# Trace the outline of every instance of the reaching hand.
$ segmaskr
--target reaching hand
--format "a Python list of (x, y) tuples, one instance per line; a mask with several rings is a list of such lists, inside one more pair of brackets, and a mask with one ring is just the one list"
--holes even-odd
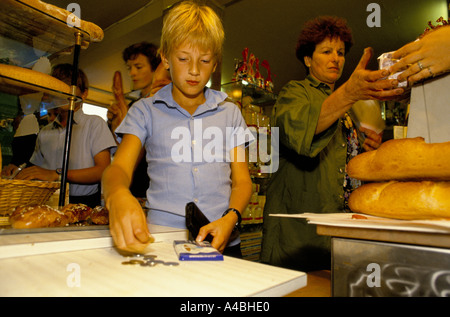
[(143, 253), (148, 244), (154, 241), (154, 239), (150, 234), (147, 224), (145, 215), (138, 201), (129, 193), (117, 194), (108, 201), (108, 208), (110, 216), (110, 231), (115, 243), (116, 247), (120, 250), (135, 253)]
[(394, 73), (404, 70), (398, 77), (399, 81), (408, 80), (410, 84), (431, 77), (450, 71), (450, 26), (444, 26), (430, 32), (421, 39), (408, 44), (399, 49), (393, 54), (393, 58), (401, 59), (389, 69)]
[(402, 88), (396, 88), (398, 85), (398, 81), (390, 79), (383, 79), (390, 74), (387, 70), (379, 70), (375, 71), (367, 70), (366, 68), (373, 54), (372, 48), (366, 48), (357, 66), (348, 81), (344, 85), (344, 90), (347, 98), (353, 102), (360, 100), (376, 99), (379, 100), (388, 100), (396, 97), (404, 92)]

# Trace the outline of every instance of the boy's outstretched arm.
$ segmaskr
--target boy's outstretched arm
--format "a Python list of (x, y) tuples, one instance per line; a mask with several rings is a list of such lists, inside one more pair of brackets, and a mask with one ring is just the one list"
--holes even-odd
[(129, 189), (135, 165), (142, 147), (140, 139), (133, 135), (124, 135), (123, 139), (115, 155), (112, 163), (105, 171), (102, 178), (102, 184), (106, 207), (109, 211), (110, 225), (110, 231), (117, 248), (124, 251), (142, 253), (146, 247), (153, 239), (150, 234), (148, 228), (146, 218), (141, 206), (137, 200), (131, 193)]

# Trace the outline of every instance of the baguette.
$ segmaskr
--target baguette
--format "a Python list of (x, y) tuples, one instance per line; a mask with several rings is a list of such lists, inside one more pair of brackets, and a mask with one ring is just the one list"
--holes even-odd
[(376, 150), (362, 153), (351, 159), (347, 167), (347, 172), (349, 176), (363, 181), (416, 180), (450, 181), (450, 142), (427, 144), (421, 136), (416, 138), (411, 138), (391, 140), (385, 142)]
[[(52, 16), (66, 23), (68, 17), (73, 13), (65, 9), (56, 6), (51, 4), (49, 4), (39, 0), (21, 0), (22, 2), (39, 11), (45, 12), (50, 16)], [(98, 42), (102, 41), (104, 37), (104, 33), (102, 29), (94, 23), (82, 20), (80, 20), (80, 29), (88, 33), (92, 42)]]
[(434, 182), (430, 181), (410, 182), (388, 181), (390, 182), (372, 183), (367, 183), (354, 190), (350, 196), (348, 202), (350, 209), (354, 212), (376, 216), (390, 218), (407, 220), (440, 219), (450, 219), (450, 182)]

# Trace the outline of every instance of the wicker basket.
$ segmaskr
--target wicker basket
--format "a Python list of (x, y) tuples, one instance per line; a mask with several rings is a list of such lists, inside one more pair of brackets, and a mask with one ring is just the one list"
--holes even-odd
[(33, 181), (23, 180), (14, 180), (0, 179), (0, 216), (9, 215), (15, 207), (28, 204), (45, 204), (50, 197), (56, 190), (60, 188), (60, 182)]

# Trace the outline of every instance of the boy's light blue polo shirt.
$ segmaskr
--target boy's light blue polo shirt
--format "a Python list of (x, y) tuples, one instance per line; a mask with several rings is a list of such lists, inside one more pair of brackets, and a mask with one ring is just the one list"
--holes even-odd
[(185, 207), (188, 202), (194, 202), (211, 222), (220, 218), (228, 207), (231, 190), (231, 169), (229, 159), (229, 153), (232, 148), (254, 141), (254, 137), (248, 129), (239, 108), (233, 103), (224, 100), (228, 97), (225, 93), (205, 88), (206, 102), (198, 107), (195, 113), (191, 115), (174, 101), (172, 95), (172, 84), (169, 84), (152, 97), (140, 100), (132, 105), (126, 117), (116, 131), (117, 134), (132, 134), (137, 136), (145, 146), (150, 184), (147, 194), (147, 202), (149, 210), (149, 223), (185, 229)]

